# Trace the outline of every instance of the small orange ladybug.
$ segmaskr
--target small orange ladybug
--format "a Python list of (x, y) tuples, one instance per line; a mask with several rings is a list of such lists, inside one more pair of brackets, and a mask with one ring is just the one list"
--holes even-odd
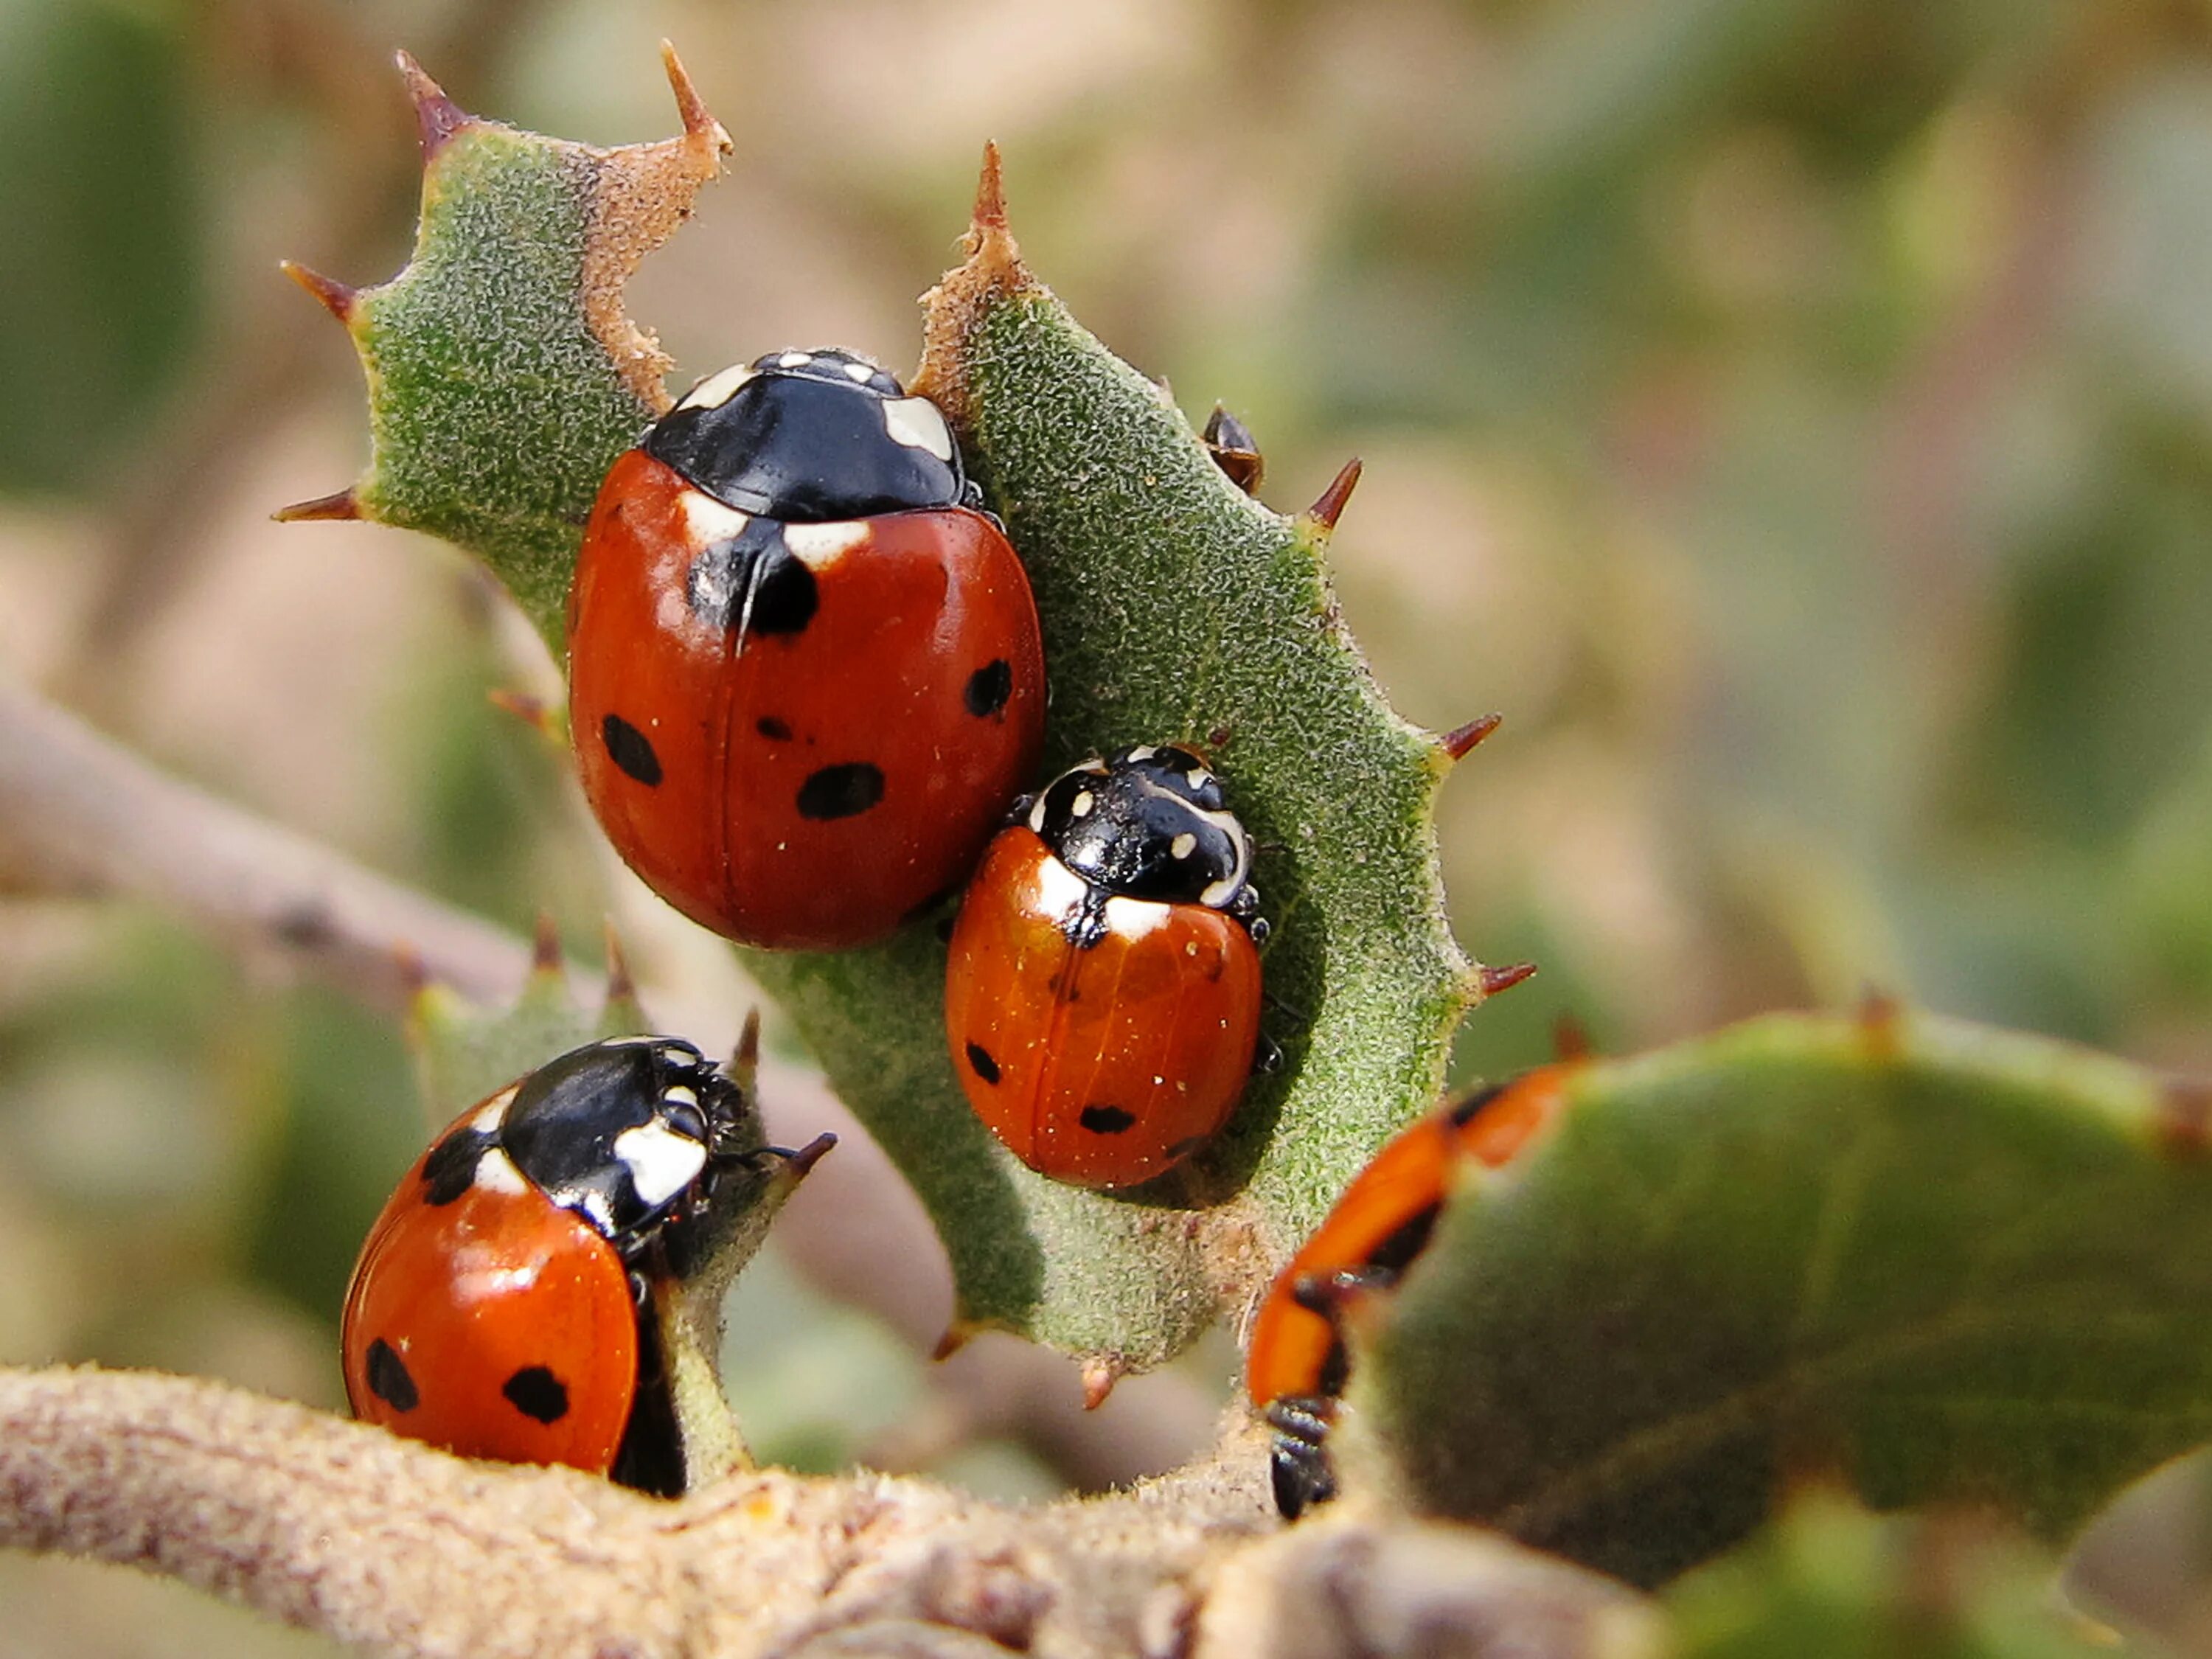
[(739, 942), (769, 948), (834, 950), (877, 939), (959, 886), (1038, 762), (1046, 697), (1039, 623), (1024, 569), (996, 520), (980, 511), (942, 413), (877, 366), (848, 351), (777, 352), (702, 380), (612, 465), (587, 524), (568, 599), (571, 731), (586, 796), (615, 848), (653, 890), (693, 919)]
[(797, 1179), (835, 1140), (826, 1135), (797, 1154), (764, 1146), (750, 1095), (690, 1044), (663, 1037), (631, 1037), (592, 1042), (550, 1061), (461, 1115), (405, 1176), (368, 1236), (346, 1297), (341, 1336), (345, 1386), (356, 1417), (466, 1456), (574, 1467), (660, 1496), (681, 1495), (685, 1476), (667, 1380), (660, 1362), (653, 1285), (683, 1272), (712, 1227), (721, 1188), (741, 1173)]
[(1453, 1167), (1464, 1158), (1492, 1168), (1504, 1165), (1556, 1116), (1564, 1103), (1563, 1083), (1574, 1066), (1563, 1063), (1534, 1069), (1509, 1084), (1477, 1090), (1424, 1118), (1395, 1137), (1354, 1177), (1322, 1224), (1279, 1273), (1261, 1307), (1250, 1331), (1246, 1364), (1247, 1394), (1274, 1430), (1271, 1477), (1278, 1508), (1287, 1519), (1334, 1496), (1337, 1485), (1324, 1443), (1348, 1375), (1349, 1355), (1331, 1315), (1332, 1297), (1346, 1290), (1388, 1288), (1425, 1249), (1451, 1183)]
[(1117, 1188), (1152, 1179), (1186, 1157), (1224, 1123), (1253, 1070), (1262, 1006), (1259, 944), (1267, 932), (1249, 878), (1254, 844), (1225, 803), (1221, 784), (1196, 754), (1173, 746), (1142, 745), (1073, 768), (1038, 794), (1024, 818), (994, 840), (963, 903), (951, 940), (945, 1015), (953, 1063), (973, 1109), (1016, 1156), (1044, 1176), (1085, 1186)]

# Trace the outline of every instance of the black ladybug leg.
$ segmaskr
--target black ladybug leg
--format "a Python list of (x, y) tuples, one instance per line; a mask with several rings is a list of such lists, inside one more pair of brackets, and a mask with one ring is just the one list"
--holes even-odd
[(1264, 1413), (1273, 1432), (1271, 1449), (1271, 1481), (1278, 1511), (1287, 1520), (1296, 1520), (1306, 1509), (1335, 1498), (1338, 1489), (1334, 1470), (1326, 1448), (1326, 1439), (1337, 1412), (1337, 1402), (1324, 1396), (1285, 1396), (1271, 1402)]
[(1277, 1042), (1262, 1031), (1259, 1036), (1255, 1046), (1250, 1070), (1254, 1076), (1273, 1075), (1282, 1071), (1285, 1058), (1284, 1050)]

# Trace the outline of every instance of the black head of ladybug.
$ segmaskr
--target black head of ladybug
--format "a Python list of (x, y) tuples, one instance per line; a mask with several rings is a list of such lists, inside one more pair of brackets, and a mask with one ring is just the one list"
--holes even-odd
[(560, 1206), (581, 1214), (627, 1255), (697, 1193), (710, 1166), (757, 1146), (760, 1139), (754, 1108), (742, 1090), (690, 1044), (660, 1036), (597, 1042), (549, 1061), (523, 1080), (501, 1119), (495, 1138), (518, 1170)]
[(951, 433), (940, 411), (927, 398), (908, 396), (896, 377), (857, 355), (837, 349), (772, 352), (749, 366), (728, 368), (700, 382), (648, 430), (639, 447), (708, 495), (738, 511), (788, 523), (843, 521), (899, 511), (968, 504), (968, 489)]
[(1222, 786), (1200, 757), (1179, 747), (1146, 744), (1085, 763), (1060, 775), (1038, 796), (1030, 812), (1030, 826), (1068, 868), (1110, 894), (1139, 899), (1198, 903), (1248, 919), (1256, 911), (1257, 898), (1249, 884), (1253, 842), (1226, 805)]

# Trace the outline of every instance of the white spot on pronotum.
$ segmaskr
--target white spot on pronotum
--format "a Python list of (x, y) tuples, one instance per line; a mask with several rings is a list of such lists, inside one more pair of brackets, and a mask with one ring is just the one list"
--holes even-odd
[(477, 1161), (472, 1182), (476, 1188), (507, 1196), (522, 1196), (531, 1190), (528, 1182), (505, 1151), (498, 1146), (486, 1150)]
[(1079, 818), (1088, 816), (1095, 805), (1095, 796), (1090, 790), (1080, 791), (1070, 803), (1070, 816)]
[(882, 407), (887, 434), (897, 443), (927, 452), (943, 462), (951, 460), (953, 452), (951, 434), (939, 410), (926, 398), (885, 399)]
[(1104, 908), (1104, 918), (1109, 932), (1127, 941), (1139, 940), (1169, 922), (1172, 906), (1164, 902), (1116, 896), (1109, 899)]
[(704, 1169), (707, 1150), (696, 1139), (678, 1133), (662, 1121), (656, 1120), (627, 1130), (615, 1139), (612, 1150), (626, 1166), (639, 1199), (648, 1206), (659, 1206), (684, 1189)]
[(844, 364), (844, 372), (848, 378), (860, 384), (866, 384), (872, 379), (876, 372), (871, 364), (858, 361), (851, 361)]
[(1143, 762), (1150, 759), (1158, 753), (1158, 745), (1144, 744), (1133, 747), (1127, 751), (1126, 758), (1131, 762)]
[(1063, 923), (1073, 918), (1084, 904), (1090, 889), (1085, 879), (1055, 858), (1047, 858), (1038, 865), (1034, 883), (1033, 906), (1036, 913)]
[(1186, 781), (1194, 790), (1203, 788), (1211, 780), (1211, 774), (1203, 768), (1196, 768), (1186, 774)]
[(720, 371), (702, 380), (684, 396), (676, 406), (679, 409), (711, 409), (725, 404), (744, 383), (753, 377), (754, 371), (750, 366), (736, 365)]
[(1186, 831), (1175, 836), (1171, 842), (1170, 849), (1172, 856), (1178, 860), (1188, 860), (1196, 848), (1196, 838), (1194, 833)]
[(684, 489), (678, 496), (678, 507), (688, 542), (696, 549), (738, 536), (749, 525), (751, 518), (747, 514), (731, 507), (696, 489)]
[(777, 366), (787, 368), (795, 368), (805, 367), (814, 361), (813, 353), (794, 350), (782, 353), (776, 359)]
[(473, 1129), (487, 1135), (495, 1134), (500, 1127), (520, 1086), (519, 1082), (503, 1089), (488, 1099), (471, 1116), (469, 1126)]
[(872, 530), (865, 520), (823, 523), (795, 523), (784, 525), (781, 536), (788, 551), (811, 569), (820, 573), (833, 566), (846, 555), (866, 546), (872, 538)]

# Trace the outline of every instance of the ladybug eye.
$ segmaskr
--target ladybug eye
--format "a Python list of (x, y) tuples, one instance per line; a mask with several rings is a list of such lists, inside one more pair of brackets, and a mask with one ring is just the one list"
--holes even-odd
[(688, 1087), (679, 1086), (665, 1091), (662, 1099), (661, 1120), (667, 1128), (675, 1133), (704, 1144), (708, 1138), (706, 1117), (695, 1092)]

